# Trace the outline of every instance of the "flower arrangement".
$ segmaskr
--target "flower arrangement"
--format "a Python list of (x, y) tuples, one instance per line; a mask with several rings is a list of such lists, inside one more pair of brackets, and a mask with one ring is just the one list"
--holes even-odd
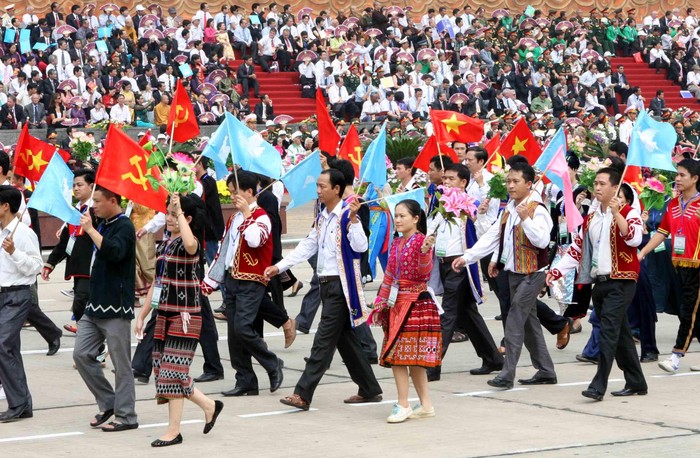
[(673, 193), (673, 185), (661, 175), (659, 179), (652, 177), (645, 180), (643, 189), (639, 195), (639, 199), (643, 205), (645, 210), (662, 210), (666, 201)]
[(438, 201), (438, 205), (430, 215), (433, 216), (439, 214), (450, 224), (456, 224), (458, 220), (466, 221), (466, 217), (473, 218), (476, 213), (477, 209), (474, 198), (461, 189), (441, 186), (436, 194)]
[(98, 149), (94, 137), (83, 132), (79, 131), (74, 133), (73, 137), (68, 145), (74, 157), (74, 158), (84, 162), (91, 158), (94, 151)]
[(499, 167), (495, 166), (492, 169), (493, 176), (489, 182), (489, 190), (487, 194), (487, 198), (494, 198), (503, 201), (507, 200), (509, 196), (506, 183), (506, 176), (508, 169), (507, 165), (505, 170)]
[(579, 183), (584, 186), (593, 193), (594, 189), (593, 183), (597, 173), (601, 168), (608, 167), (611, 162), (608, 158), (603, 161), (594, 156), (590, 161), (582, 163), (579, 172)]
[(146, 176), (154, 190), (158, 190), (162, 185), (170, 193), (189, 193), (193, 191), (195, 187), (194, 163), (192, 159), (189, 155), (181, 153), (172, 153), (170, 156), (171, 164), (168, 166), (164, 152), (158, 147), (151, 142), (144, 145), (144, 150), (151, 151), (147, 163), (147, 168), (151, 171), (154, 167), (160, 172), (158, 176), (149, 173)]
[(217, 185), (217, 190), (219, 197), (220, 203), (227, 204), (232, 202), (231, 196), (225, 179), (223, 180), (216, 181)]

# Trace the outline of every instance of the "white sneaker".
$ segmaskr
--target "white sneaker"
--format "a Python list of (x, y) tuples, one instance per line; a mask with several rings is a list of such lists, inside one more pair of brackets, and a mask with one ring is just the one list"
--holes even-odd
[(669, 358), (664, 361), (658, 363), (658, 366), (665, 371), (670, 373), (674, 373), (679, 370), (679, 366), (678, 364), (674, 364), (672, 359), (670, 358)]
[(413, 411), (409, 418), (414, 419), (419, 419), (435, 417), (435, 410), (432, 406), (430, 410), (424, 409), (422, 405), (417, 405), (413, 407)]
[(0, 387), (0, 400), (5, 400), (6, 398), (5, 391), (4, 393), (4, 389), (1, 384)]
[(409, 407), (404, 408), (398, 404), (395, 404), (391, 415), (385, 420), (389, 423), (399, 423), (403, 422), (411, 416), (414, 410)]

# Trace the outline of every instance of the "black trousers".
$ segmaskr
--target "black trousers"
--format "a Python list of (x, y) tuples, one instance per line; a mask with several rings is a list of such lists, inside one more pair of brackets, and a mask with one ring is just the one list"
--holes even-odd
[(597, 283), (593, 289), (592, 294), (593, 304), (600, 321), (600, 350), (597, 371), (588, 387), (604, 394), (607, 389), (608, 379), (614, 360), (623, 372), (626, 382), (624, 387), (634, 389), (646, 389), (647, 385), (641, 369), (639, 357), (633, 340), (631, 330), (627, 318), (627, 309), (635, 294), (636, 284), (633, 280), (610, 280), (605, 282)]
[(334, 280), (320, 285), (320, 289), (323, 305), (320, 322), (313, 343), (310, 355), (304, 371), (295, 388), (295, 393), (307, 402), (311, 403), (314, 393), (324, 374), (331, 363), (336, 347), (340, 354), (353, 381), (359, 387), (358, 394), (366, 399), (382, 393), (381, 389), (368, 360), (361, 348), (360, 342), (357, 334), (351, 325), (348, 307), (340, 280)]
[(680, 353), (685, 354), (692, 341), (693, 337), (700, 339), (700, 323), (697, 319), (698, 305), (698, 295), (700, 287), (700, 268), (690, 267), (678, 267), (676, 270), (681, 287), (681, 303), (678, 317), (680, 321), (675, 345), (673, 351)]
[(219, 337), (208, 296), (200, 295), (201, 312), (202, 322), (202, 327), (200, 335), (200, 343), (204, 359), (203, 372), (206, 373), (224, 375), (224, 369), (220, 359), (218, 344)]
[(243, 42), (233, 41), (232, 47), (240, 52), (240, 56), (239, 58), (245, 61), (246, 56), (252, 56), (256, 61), (258, 57), (257, 54), (258, 44), (256, 41), (252, 41), (249, 47)]
[(37, 290), (38, 286), (35, 282), (30, 288), (31, 300), (31, 304), (26, 321), (33, 326), (46, 342), (50, 344), (51, 343), (62, 336), (62, 332), (47, 315), (43, 312), (39, 306)]
[(234, 279), (227, 275), (225, 282), (225, 288), (224, 303), (227, 309), (226, 313), (228, 325), (228, 343), (232, 366), (236, 371), (236, 386), (248, 389), (258, 389), (258, 381), (252, 366), (252, 358), (255, 358), (268, 373), (275, 371), (279, 363), (276, 355), (268, 349), (266, 344), (255, 326), (256, 321), (263, 301), (271, 301), (267, 295), (265, 285), (252, 281), (243, 281)]
[(74, 294), (72, 306), (72, 312), (77, 323), (82, 317), (89, 298), (89, 278), (78, 277), (74, 277), (73, 280), (74, 285), (73, 290)]
[(655, 304), (652, 289), (644, 262), (643, 261), (640, 271), (635, 295), (628, 309), (627, 314), (631, 329), (639, 328), (640, 349), (641, 355), (659, 353), (656, 343), (655, 330), (655, 325), (657, 320)]
[(249, 97), (249, 91), (251, 87), (253, 88), (255, 97), (259, 97), (259, 84), (257, 79), (251, 78), (241, 78), (240, 81), (242, 88), (242, 92), (241, 96), (245, 97)]
[(503, 365), (503, 357), (498, 351), (494, 341), (482, 317), (479, 312), (469, 284), (467, 273), (463, 270), (458, 273), (453, 271), (450, 263), (441, 263), (439, 267), (440, 275), (444, 288), (442, 307), (444, 312), (441, 318), (443, 345), (443, 358), (446, 353), (457, 323), (457, 318), (461, 309), (464, 314), (464, 324), (466, 333), (477, 354), (483, 360), (483, 365), (496, 367)]

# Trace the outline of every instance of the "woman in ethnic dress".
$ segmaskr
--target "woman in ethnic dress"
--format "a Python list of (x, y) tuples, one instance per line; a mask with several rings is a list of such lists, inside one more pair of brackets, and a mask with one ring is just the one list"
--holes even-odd
[[(438, 308), (426, 288), (433, 262), (432, 249), (424, 245), (426, 227), (425, 216), (417, 202), (413, 200), (403, 200), (396, 206), (394, 223), (397, 231), (403, 235), (394, 239), (391, 246), (387, 268), (375, 304), (375, 308), (370, 317), (371, 322), (382, 325), (385, 335), (379, 362), (383, 366), (392, 368), (398, 393), (398, 401), (386, 422), (399, 423), (409, 418), (426, 418), (436, 416), (429, 395), (426, 368), (439, 366), (441, 362), (442, 335)], [(420, 399), (420, 405), (412, 409), (408, 403), (409, 373)]]
[(195, 387), (189, 373), (201, 331), (200, 294), (201, 250), (199, 241), (195, 234), (202, 234), (203, 224), (203, 208), (199, 207), (195, 197), (171, 194), (166, 216), (166, 227), (170, 234), (168, 242), (161, 245), (158, 251), (156, 266), (156, 275), (136, 322), (135, 331), (138, 338), (143, 335), (144, 321), (154, 306), (158, 312), (154, 335), (153, 363), (157, 400), (159, 404), (168, 403), (169, 413), (168, 429), (160, 438), (152, 442), (152, 447), (162, 447), (183, 443), (180, 428), (185, 398), (198, 405), (205, 413), (204, 435), (211, 431), (224, 403), (212, 400)]

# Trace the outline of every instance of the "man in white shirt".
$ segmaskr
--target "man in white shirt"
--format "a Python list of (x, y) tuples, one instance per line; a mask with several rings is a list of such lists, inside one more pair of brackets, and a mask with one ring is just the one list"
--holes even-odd
[(336, 117), (343, 118), (347, 112), (346, 103), (351, 99), (341, 77), (335, 75), (334, 84), (331, 84), (327, 89), (328, 100)]
[(56, 69), (58, 77), (59, 83), (69, 78), (71, 75), (67, 74), (66, 67), (71, 64), (71, 60), (70, 55), (68, 51), (68, 42), (62, 39), (58, 41), (58, 49), (51, 54), (56, 57)]
[(383, 119), (385, 117), (377, 115), (381, 112), (381, 107), (379, 103), (379, 93), (375, 91), (370, 93), (369, 99), (365, 101), (362, 105), (361, 113), (360, 118), (362, 122), (378, 121)]
[(110, 112), (110, 120), (124, 124), (131, 124), (132, 116), (131, 109), (125, 105), (125, 98), (123, 95), (119, 95), (117, 104), (113, 106)]
[(428, 109), (429, 109), (427, 101), (423, 97), (423, 92), (421, 88), (416, 88), (414, 93), (414, 97), (409, 98), (408, 102), (408, 106), (409, 110), (413, 113), (414, 119), (416, 116), (422, 119), (427, 119), (428, 115)]
[[(212, 18), (212, 17), (209, 11), (209, 4), (202, 2), (204, 3), (200, 3), (200, 9), (196, 13), (192, 20), (193, 20), (193, 25), (201, 31), (202, 31), (206, 25), (207, 21)], [(200, 22), (194, 23), (196, 18)]]

